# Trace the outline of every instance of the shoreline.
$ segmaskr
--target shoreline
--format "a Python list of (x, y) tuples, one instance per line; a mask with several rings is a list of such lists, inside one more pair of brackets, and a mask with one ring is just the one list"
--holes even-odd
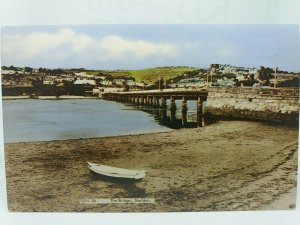
[(288, 128), (299, 130), (299, 125), (293, 125), (276, 122), (270, 121), (248, 120), (231, 120), (227, 118), (220, 117), (215, 121), (210, 123), (203, 127), (195, 128), (197, 127), (191, 128), (192, 127), (173, 128), (169, 128), (169, 130), (155, 131), (144, 132), (138, 133), (116, 134), (117, 135), (99, 136), (90, 137), (78, 138), (70, 138), (62, 139), (44, 140), (27, 141), (13, 142), (5, 142), (5, 140), (4, 139), (4, 144), (23, 144), (38, 143), (57, 142), (72, 141), (83, 140), (92, 141), (96, 139), (103, 139), (101, 138), (108, 139), (122, 137), (137, 137), (145, 135), (153, 135), (158, 134), (156, 135), (167, 133), (177, 132), (180, 130), (187, 130), (204, 129), (208, 126), (223, 122), (238, 122), (253, 123), (257, 123), (268, 126), (271, 126), (275, 128), (277, 127)]
[[(191, 128), (165, 132), (95, 138), (63, 140), (42, 142), (28, 142), (9, 144), (5, 144), (5, 158), (7, 177), (8, 205), (10, 211), (50, 211), (61, 212), (66, 211), (81, 212), (157, 212), (251, 210), (288, 209), (296, 202), (295, 190), (297, 174), (298, 129), (256, 122), (240, 121), (222, 121), (203, 128)], [(87, 168), (87, 161), (129, 169), (141, 169), (149, 171), (143, 180), (133, 183), (105, 180), (94, 175)], [(96, 198), (154, 198), (157, 204), (113, 204), (99, 205), (79, 204), (80, 199), (94, 199)]]
[[(116, 135), (102, 136), (96, 137), (78, 138), (57, 139), (51, 140), (41, 140), (31, 141), (13, 142), (4, 142), (5, 146), (7, 144), (28, 144), (33, 143), (31, 144), (38, 143), (57, 142), (71, 141), (86, 140), (88, 140), (92, 141), (96, 139), (100, 139), (104, 138), (107, 139), (121, 137), (128, 137), (128, 138), (136, 136), (141, 136), (150, 134), (155, 134), (170, 133), (175, 132), (180, 129), (171, 129), (168, 131), (150, 131), (150, 132), (126, 134)], [(180, 128), (183, 129), (194, 129), (192, 128)]]
[(89, 96), (83, 96), (67, 95), (63, 95), (56, 97), (58, 96), (40, 96), (32, 97), (28, 95), (24, 95), (26, 96), (2, 96), (2, 100), (11, 100), (28, 99), (33, 99), (50, 100), (57, 100), (74, 99), (100, 99), (99, 97)]

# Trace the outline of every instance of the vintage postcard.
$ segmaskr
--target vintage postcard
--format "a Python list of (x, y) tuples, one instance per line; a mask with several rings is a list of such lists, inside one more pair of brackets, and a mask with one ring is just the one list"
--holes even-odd
[(7, 27), (2, 28), (1, 70), (4, 144), (8, 207), (10, 211), (21, 212), (161, 212), (263, 210), (292, 209), (296, 207), (296, 196), (298, 157), (300, 48), (299, 43), (299, 27), (294, 25), (146, 25), (131, 25), (37, 26)]

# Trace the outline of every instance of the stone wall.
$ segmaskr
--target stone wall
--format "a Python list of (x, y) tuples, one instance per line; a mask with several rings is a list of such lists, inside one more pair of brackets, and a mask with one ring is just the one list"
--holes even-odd
[(280, 88), (276, 89), (272, 88), (250, 88), (242, 87), (228, 88), (210, 87), (208, 90), (208, 96), (204, 112), (218, 116), (241, 119), (249, 119), (269, 121), (280, 122), (297, 125), (299, 121), (299, 89), (288, 89)]

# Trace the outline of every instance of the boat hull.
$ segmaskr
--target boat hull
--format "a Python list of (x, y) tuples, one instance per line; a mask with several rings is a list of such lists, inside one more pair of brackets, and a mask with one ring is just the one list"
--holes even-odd
[(144, 178), (146, 174), (146, 171), (142, 170), (131, 170), (114, 167), (107, 166), (88, 162), (88, 166), (91, 171), (97, 174), (103, 175), (109, 177), (119, 178), (134, 179), (136, 180)]

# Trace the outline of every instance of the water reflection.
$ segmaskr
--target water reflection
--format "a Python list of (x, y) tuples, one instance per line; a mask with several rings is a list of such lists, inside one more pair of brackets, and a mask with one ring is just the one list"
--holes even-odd
[[(161, 125), (174, 129), (187, 128), (193, 128), (197, 127), (196, 108), (196, 106), (195, 107), (190, 103), (188, 107), (186, 105), (182, 107), (182, 103), (176, 101), (176, 107), (172, 106), (172, 105), (167, 103), (167, 106), (163, 107), (157, 107), (146, 105), (138, 105), (127, 103), (126, 105), (131, 108), (129, 109), (139, 110), (147, 113), (153, 116), (156, 122), (157, 122)], [(196, 100), (194, 103), (196, 105)]]

